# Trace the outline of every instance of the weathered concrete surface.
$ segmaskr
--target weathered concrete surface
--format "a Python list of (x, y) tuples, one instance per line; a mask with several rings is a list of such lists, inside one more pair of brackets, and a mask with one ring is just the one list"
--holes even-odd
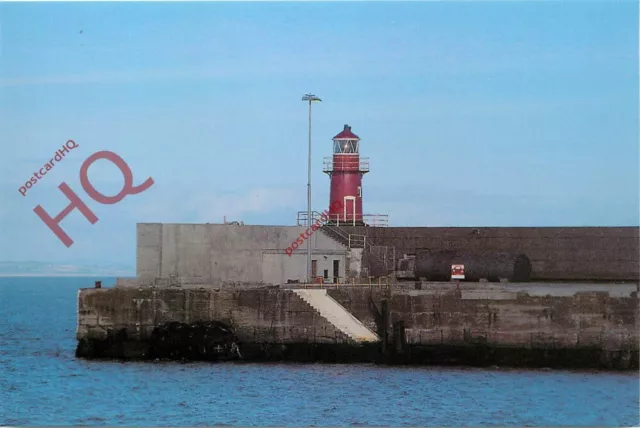
[(293, 291), (312, 307), (317, 310), (319, 314), (325, 318), (342, 332), (357, 342), (379, 342), (380, 338), (372, 331), (365, 326), (348, 311), (330, 296), (327, 293), (327, 289), (298, 289)]
[(549, 348), (595, 347), (606, 351), (638, 350), (638, 297), (613, 298), (604, 292), (579, 292), (570, 297), (532, 296), (525, 292), (465, 290), (441, 293), (420, 290), (392, 296), (390, 304), (392, 321), (403, 321), (406, 329), (407, 344), (456, 344), (481, 343), (491, 346), (519, 346)]
[(589, 282), (598, 281), (628, 281), (637, 282), (640, 277), (640, 228), (636, 227), (390, 227), (386, 228), (372, 227), (343, 227), (344, 232), (369, 236), (376, 244), (396, 247), (396, 257), (427, 250), (451, 250), (475, 252), (479, 254), (497, 252), (524, 253), (532, 260), (532, 280), (556, 281), (573, 280)]
[(431, 283), (429, 289), (420, 290), (396, 289), (389, 295), (374, 286), (370, 289), (341, 288), (328, 290), (329, 294), (369, 327), (378, 326), (385, 316), (379, 302), (387, 300), (388, 312), (384, 321), (389, 332), (395, 326), (402, 326), (401, 337), (389, 337), (389, 343), (396, 362), (469, 364), (478, 365), (495, 364), (536, 366), (619, 368), (638, 368), (639, 330), (638, 294), (635, 285), (595, 284), (462, 284), (459, 289), (452, 283)]
[[(155, 285), (163, 286), (155, 282), (171, 282), (173, 277), (179, 282), (201, 285), (234, 283), (239, 284), (246, 283), (283, 284), (289, 280), (300, 281), (306, 279), (306, 241), (289, 256), (284, 251), (308, 228), (295, 226), (270, 226), (215, 224), (178, 224), (138, 223), (137, 228), (137, 279), (122, 282), (121, 286)], [(317, 230), (309, 239), (317, 266), (317, 274), (322, 275), (325, 269), (333, 278), (333, 262), (339, 261), (339, 277), (345, 277), (345, 269), (347, 262), (347, 248)]]
[(156, 326), (171, 322), (190, 323), (215, 320), (230, 326), (237, 337), (244, 342), (269, 343), (312, 342), (341, 343), (349, 340), (291, 290), (254, 290), (232, 291), (209, 289), (162, 289), (102, 288), (102, 289), (80, 289), (78, 299), (78, 338), (105, 338), (107, 330), (127, 329), (127, 337), (138, 340), (148, 339)]
[[(200, 322), (217, 321), (227, 325), (241, 344), (244, 358), (252, 358), (255, 352), (264, 353), (263, 345), (269, 347), (291, 344), (344, 345), (352, 341), (322, 317), (310, 306), (290, 290), (269, 290), (217, 291), (211, 287), (206, 289), (177, 289), (155, 288), (138, 289), (128, 288), (83, 289), (78, 294), (78, 357), (108, 357), (141, 358), (149, 357), (149, 340), (157, 329), (176, 322), (188, 325)], [(109, 342), (109, 346), (89, 346), (87, 342)]]
[(100, 348), (95, 346), (79, 346), (79, 356), (146, 357), (148, 352), (148, 340), (155, 328), (170, 322), (192, 323), (213, 320), (226, 324), (238, 339), (240, 350), (247, 359), (292, 359), (334, 361), (379, 361), (382, 354), (390, 362), (428, 364), (452, 364), (611, 368), (625, 369), (638, 368), (638, 296), (633, 287), (610, 284), (607, 291), (576, 291), (571, 295), (564, 285), (542, 284), (511, 284), (488, 287), (465, 284), (458, 290), (449, 282), (420, 290), (339, 287), (328, 289), (327, 293), (382, 339), (380, 344), (367, 348), (358, 347), (351, 339), (336, 329), (291, 290), (257, 290), (227, 291), (180, 289), (84, 289), (79, 292), (78, 337), (80, 342), (112, 343), (108, 350), (94, 355), (81, 350)]

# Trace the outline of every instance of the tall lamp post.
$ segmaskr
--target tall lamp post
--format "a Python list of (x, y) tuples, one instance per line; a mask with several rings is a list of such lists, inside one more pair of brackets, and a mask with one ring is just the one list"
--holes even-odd
[[(302, 101), (307, 101), (309, 106), (308, 143), (308, 173), (307, 196), (307, 209), (308, 227), (310, 228), (312, 223), (311, 214), (311, 110), (312, 112), (311, 105), (314, 102), (321, 102), (322, 100), (318, 97), (312, 94), (307, 94), (302, 97)], [(307, 282), (312, 283), (312, 273), (311, 250), (311, 239), (307, 239)]]

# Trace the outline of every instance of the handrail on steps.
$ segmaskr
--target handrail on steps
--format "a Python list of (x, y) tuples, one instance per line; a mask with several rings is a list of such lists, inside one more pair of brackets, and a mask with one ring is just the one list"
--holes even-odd
[[(360, 248), (372, 254), (388, 268), (389, 251), (391, 250), (391, 269), (393, 269), (395, 262), (395, 252), (393, 247), (375, 245), (369, 237), (365, 235), (354, 234), (350, 234), (346, 232), (337, 225), (326, 223), (321, 226), (326, 231), (340, 237), (349, 249), (356, 248)], [(307, 218), (308, 212), (299, 212), (297, 222), (300, 227), (308, 224)], [(316, 211), (312, 211), (311, 218), (312, 222), (322, 218), (322, 214)]]

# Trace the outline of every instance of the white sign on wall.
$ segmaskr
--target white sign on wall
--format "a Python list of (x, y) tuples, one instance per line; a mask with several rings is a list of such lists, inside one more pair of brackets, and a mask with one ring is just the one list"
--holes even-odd
[(464, 270), (464, 265), (460, 264), (454, 264), (452, 265), (451, 266), (451, 279), (465, 279)]

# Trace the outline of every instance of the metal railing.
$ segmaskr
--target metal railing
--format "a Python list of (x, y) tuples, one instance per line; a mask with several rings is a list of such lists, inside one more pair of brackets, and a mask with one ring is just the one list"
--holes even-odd
[(345, 155), (336, 157), (334, 162), (334, 157), (323, 157), (323, 172), (328, 173), (336, 171), (350, 171), (369, 172), (369, 157), (358, 157), (354, 155)]
[(329, 216), (329, 220), (339, 226), (342, 224), (344, 226), (354, 226), (358, 223), (362, 221), (362, 216), (354, 215), (349, 216), (348, 215), (346, 219), (343, 214), (333, 214)]
[(350, 249), (353, 248), (365, 248), (366, 246), (366, 236), (362, 235), (350, 234), (348, 236), (348, 245)]
[[(308, 217), (308, 212), (306, 211), (299, 211), (297, 214), (297, 226), (307, 226), (309, 225), (307, 221)], [(313, 223), (319, 220), (324, 221), (321, 219), (322, 213), (314, 211), (312, 211), (311, 216), (312, 220), (311, 223)]]
[[(327, 218), (329, 222), (333, 223), (337, 226), (343, 225), (344, 226), (354, 226), (358, 223), (362, 222), (363, 216), (354, 216), (348, 215), (346, 221), (343, 214), (328, 214), (322, 218), (323, 214), (315, 211), (312, 211), (312, 223), (319, 220), (319, 221), (324, 222)], [(305, 211), (299, 211), (297, 214), (297, 226), (306, 226), (309, 224), (307, 223), (308, 213)]]
[(384, 214), (363, 214), (363, 219), (364, 223), (371, 227), (388, 227), (388, 215)]
[(292, 288), (341, 288), (348, 287), (359, 288), (368, 287), (371, 289), (375, 287), (382, 289), (389, 289), (391, 285), (390, 279), (386, 276), (382, 277), (372, 277), (368, 277), (368, 282), (362, 282), (361, 279), (340, 277), (333, 281), (328, 281), (328, 278), (317, 277), (317, 280), (312, 283), (286, 284)]
[(342, 239), (343, 243), (347, 243), (348, 245), (349, 239), (349, 234), (344, 231), (338, 227), (331, 224), (332, 223), (327, 223), (322, 226), (322, 227), (325, 231), (329, 231), (329, 233), (332, 233)]
[(375, 245), (371, 240), (371, 239), (364, 235), (349, 234), (348, 239), (348, 244), (349, 248), (362, 248), (369, 254), (376, 258), (380, 262), (382, 263), (385, 270), (393, 270), (395, 266), (395, 247)]
[[(368, 236), (356, 234), (349, 234), (340, 228), (340, 215), (333, 215), (334, 218), (332, 222), (331, 215), (329, 215), (330, 222), (323, 224), (322, 229), (329, 235), (350, 249), (357, 248), (361, 248), (377, 259), (383, 265), (384, 269), (389, 271), (395, 269), (395, 247), (375, 245)], [(305, 211), (299, 211), (297, 218), (297, 226), (307, 226), (308, 213)], [(314, 211), (312, 213), (312, 223), (318, 220), (324, 221), (328, 217), (322, 217), (321, 213)], [(351, 222), (346, 223), (342, 221), (342, 225), (351, 225)]]
[[(384, 214), (371, 214), (355, 215), (355, 216), (348, 214), (346, 220), (343, 214), (328, 214), (324, 218), (322, 213), (314, 211), (312, 213), (312, 223), (319, 221), (324, 222), (324, 219), (328, 219), (329, 222), (333, 223), (337, 226), (343, 225), (344, 226), (354, 226), (358, 223), (364, 222), (368, 227), (388, 227), (388, 215)], [(297, 214), (297, 226), (308, 226), (307, 219), (308, 215), (307, 211), (299, 211)]]

